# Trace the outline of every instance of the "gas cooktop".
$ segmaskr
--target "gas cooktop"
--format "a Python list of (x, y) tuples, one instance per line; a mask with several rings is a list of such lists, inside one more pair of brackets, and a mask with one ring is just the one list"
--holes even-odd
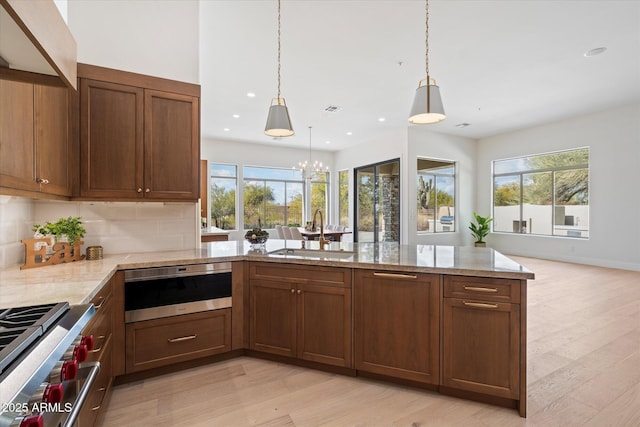
[(0, 374), (23, 352), (63, 316), (69, 309), (69, 304), (65, 302), (63, 303), (57, 303), (23, 307), (0, 309)]

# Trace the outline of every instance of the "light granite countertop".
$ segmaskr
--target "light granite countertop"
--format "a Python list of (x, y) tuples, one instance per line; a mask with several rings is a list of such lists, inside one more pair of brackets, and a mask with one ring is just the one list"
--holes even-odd
[(230, 233), (230, 231), (221, 229), (216, 227), (206, 227), (201, 230), (201, 235), (204, 236), (227, 235), (231, 234)]
[[(22, 270), (17, 266), (0, 269), (0, 308), (66, 301), (73, 305), (88, 302), (117, 270), (186, 264), (244, 260), (386, 270), (519, 279), (534, 279), (534, 274), (513, 260), (490, 248), (426, 245), (409, 246), (390, 243), (373, 244), (367, 243), (336, 242), (330, 244), (327, 251), (303, 257), (295, 255), (277, 255), (268, 253), (286, 248), (300, 249), (302, 242), (271, 239), (262, 248), (254, 248), (246, 241), (230, 241), (203, 243), (200, 249), (175, 251), (106, 255), (102, 260), (82, 261)], [(318, 249), (318, 242), (306, 242), (307, 249)]]

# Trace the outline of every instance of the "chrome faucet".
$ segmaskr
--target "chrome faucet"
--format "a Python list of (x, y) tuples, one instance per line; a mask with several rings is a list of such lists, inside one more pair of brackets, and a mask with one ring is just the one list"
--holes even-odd
[(316, 217), (319, 212), (320, 216), (320, 237), (319, 235), (320, 250), (325, 250), (324, 246), (330, 243), (329, 241), (325, 240), (324, 235), (324, 226), (323, 215), (321, 209), (317, 209), (314, 214), (313, 218), (312, 227), (315, 231), (316, 227)]

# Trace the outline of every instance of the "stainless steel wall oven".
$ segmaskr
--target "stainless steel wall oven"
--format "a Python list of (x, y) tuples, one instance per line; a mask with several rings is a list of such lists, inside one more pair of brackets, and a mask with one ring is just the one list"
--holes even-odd
[(191, 313), (227, 308), (232, 307), (232, 268), (230, 262), (146, 268), (125, 271), (125, 322), (128, 323)]

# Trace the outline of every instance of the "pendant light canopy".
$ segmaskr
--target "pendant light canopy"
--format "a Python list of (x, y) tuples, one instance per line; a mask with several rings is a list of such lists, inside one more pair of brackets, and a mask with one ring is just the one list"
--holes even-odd
[(429, 28), (429, 1), (425, 0), (425, 53), (425, 57), (426, 79), (420, 81), (415, 93), (414, 99), (409, 118), (409, 122), (413, 124), (427, 124), (440, 122), (446, 118), (440, 93), (440, 90), (436, 83), (435, 79), (431, 78), (429, 72), (429, 46), (428, 42)]
[(281, 13), (280, 0), (278, 0), (277, 3), (278, 14), (277, 33), (277, 98), (273, 98), (269, 111), (265, 128), (265, 134), (274, 137), (285, 137), (293, 135), (294, 133), (289, 114), (285, 101), (280, 95), (280, 70), (281, 66), (280, 62), (281, 50), (281, 44), (280, 40), (281, 32)]

